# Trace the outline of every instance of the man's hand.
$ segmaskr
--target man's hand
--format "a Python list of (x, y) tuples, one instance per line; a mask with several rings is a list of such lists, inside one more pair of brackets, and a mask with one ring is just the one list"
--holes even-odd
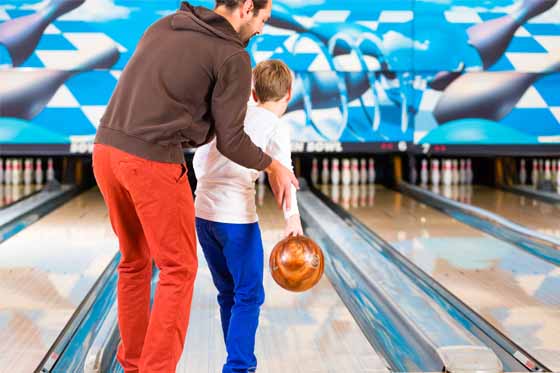
[(286, 221), (286, 223), (284, 231), (284, 236), (287, 237), (291, 235), (297, 236), (298, 235), (303, 235), (303, 231), (299, 214), (297, 214), (290, 216)]
[(273, 159), (270, 165), (265, 170), (268, 175), (269, 183), (275, 196), (276, 201), (279, 208), (282, 208), (282, 204), (285, 200), (286, 209), (291, 209), (291, 187), (292, 183), (299, 190), (299, 183), (294, 174), (279, 162)]

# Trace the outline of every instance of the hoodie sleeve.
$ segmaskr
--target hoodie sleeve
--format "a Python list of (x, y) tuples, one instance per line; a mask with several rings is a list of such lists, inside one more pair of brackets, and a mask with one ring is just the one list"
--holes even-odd
[(216, 84), (212, 96), (212, 114), (215, 122), (216, 140), (217, 148), (225, 157), (242, 166), (258, 170), (264, 170), (271, 162), (271, 158), (253, 143), (244, 130), (244, 123), (251, 86), (251, 67), (248, 54), (244, 51), (228, 58), (219, 70)]

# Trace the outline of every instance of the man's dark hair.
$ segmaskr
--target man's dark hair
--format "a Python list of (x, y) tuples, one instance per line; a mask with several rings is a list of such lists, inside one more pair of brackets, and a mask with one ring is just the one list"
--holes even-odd
[[(232, 10), (236, 9), (243, 4), (245, 0), (215, 0), (216, 6), (216, 7), (223, 6), (224, 6), (230, 10)], [(254, 8), (254, 13), (257, 14), (260, 10), (265, 8), (267, 5), (269, 0), (253, 0)]]

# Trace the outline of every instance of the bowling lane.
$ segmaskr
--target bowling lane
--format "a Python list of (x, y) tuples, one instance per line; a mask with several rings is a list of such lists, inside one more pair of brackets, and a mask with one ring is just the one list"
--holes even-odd
[(440, 212), (404, 195), (380, 186), (354, 186), (350, 187), (324, 187), (323, 191), (407, 257), (502, 332), (552, 370), (560, 371), (560, 272), (560, 268), (457, 221)]
[[(324, 277), (316, 287), (305, 293), (291, 293), (284, 290), (274, 283), (268, 270), (268, 260), (272, 246), (282, 238), (283, 230), (283, 219), (281, 211), (277, 209), (270, 190), (259, 189), (257, 198), (261, 201), (258, 211), (265, 250), (265, 273), (264, 280), (266, 299), (262, 309), (256, 344), (256, 355), (259, 362), (258, 373), (313, 372), (387, 372), (383, 364), (364, 336), (326, 277)], [(189, 330), (183, 356), (177, 370), (181, 373), (194, 372), (220, 372), (226, 356), (222, 336), (215, 290), (204, 258), (199, 248), (199, 270), (196, 282)]]
[(560, 238), (560, 204), (552, 204), (533, 198), (502, 190), (483, 186), (454, 185), (450, 186), (442, 186), (435, 190), (430, 187), (430, 190), (435, 191), (443, 196), (487, 210), (499, 215), (515, 223), (522, 225), (539, 232)]
[(118, 247), (116, 240), (112, 232), (104, 202), (98, 190), (94, 189), (80, 195), (26, 229), (0, 245), (0, 372), (29, 372), (34, 371), (52, 345), (96, 280), (112, 259)]

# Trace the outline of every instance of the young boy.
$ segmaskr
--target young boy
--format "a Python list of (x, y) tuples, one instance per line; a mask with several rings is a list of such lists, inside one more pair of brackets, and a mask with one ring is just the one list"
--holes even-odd
[[(213, 281), (218, 290), (218, 295), (223, 333), (228, 357), (221, 373), (242, 373), (255, 372), (257, 364), (254, 349), (260, 307), (264, 301), (263, 274), (264, 254), (255, 203), (255, 182), (259, 175), (257, 171), (240, 166), (221, 155), (214, 141), (196, 150), (193, 163), (198, 182), (195, 203), (197, 235), (212, 275)], [(292, 76), (288, 67), (281, 61), (271, 60), (259, 63), (253, 71), (254, 88), (252, 94), (258, 106), (249, 107), (245, 121), (245, 131), (256, 145), (287, 167), (291, 168), (290, 134), (288, 125), (281, 123), (280, 118), (286, 111), (291, 95)], [(291, 209), (284, 207), (285, 235), (302, 234), (302, 230), (294, 187), (292, 187)]]

